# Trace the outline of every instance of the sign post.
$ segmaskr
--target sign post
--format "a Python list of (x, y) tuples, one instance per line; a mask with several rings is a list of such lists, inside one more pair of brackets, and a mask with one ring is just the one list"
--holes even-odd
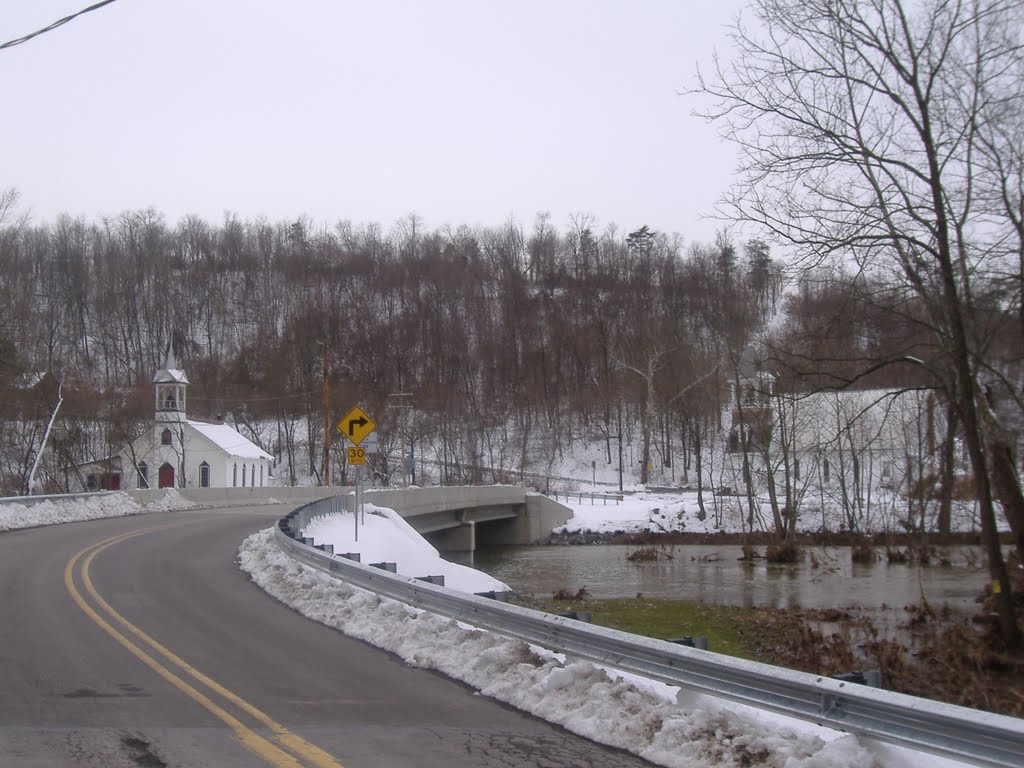
[(355, 467), (356, 478), (355, 503), (354, 509), (355, 541), (358, 542), (358, 530), (360, 515), (363, 506), (362, 495), (362, 473), (361, 469), (366, 463), (366, 449), (361, 445), (375, 430), (377, 426), (373, 419), (362, 410), (360, 406), (356, 405), (336, 424), (337, 428), (353, 445), (347, 449), (348, 465)]

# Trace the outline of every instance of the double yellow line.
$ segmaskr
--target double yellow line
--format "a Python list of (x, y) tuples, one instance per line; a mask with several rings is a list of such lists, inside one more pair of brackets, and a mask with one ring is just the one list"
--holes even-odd
[[(87, 616), (117, 642), (165, 680), (226, 724), (245, 747), (269, 764), (278, 768), (304, 768), (310, 765), (320, 768), (344, 768), (332, 756), (282, 726), (260, 710), (192, 666), (131, 623), (109, 605), (96, 590), (90, 577), (90, 568), (95, 557), (109, 547), (141, 535), (173, 527), (165, 524), (105, 539), (82, 549), (69, 560), (64, 570), (64, 581), (70, 596)], [(269, 739), (259, 734), (226, 709), (229, 704), (270, 731), (272, 735)], [(189, 682), (188, 678), (206, 689), (210, 693), (205, 693)], [(90, 599), (84, 597), (78, 586), (79, 582)], [(215, 702), (214, 697), (219, 697), (222, 703)]]

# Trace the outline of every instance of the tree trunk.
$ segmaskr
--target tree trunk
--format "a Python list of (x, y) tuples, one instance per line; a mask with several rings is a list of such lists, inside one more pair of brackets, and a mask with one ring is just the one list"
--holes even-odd
[(703, 446), (701, 438), (701, 432), (699, 424), (694, 420), (693, 445), (695, 465), (697, 476), (697, 492), (699, 512), (698, 513), (698, 519), (702, 521), (706, 519), (706, 512), (703, 489), (704, 488), (703, 477)]
[(1019, 561), (1024, 564), (1024, 498), (1013, 458), (1013, 451), (1005, 432), (998, 421), (987, 395), (981, 406), (988, 448), (991, 456), (991, 474), (993, 490), (1001, 505), (1006, 519), (1014, 536), (1016, 550)]
[(950, 400), (947, 404), (946, 413), (946, 433), (942, 448), (941, 465), (942, 483), (939, 512), (937, 522), (937, 526), (940, 534), (949, 534), (951, 529), (952, 504), (955, 488), (955, 438), (957, 427), (957, 412), (954, 404)]

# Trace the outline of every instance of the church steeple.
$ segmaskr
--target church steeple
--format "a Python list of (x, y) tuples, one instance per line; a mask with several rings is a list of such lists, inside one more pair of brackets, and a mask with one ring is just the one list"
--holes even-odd
[(186, 419), (186, 389), (189, 382), (183, 370), (180, 369), (171, 348), (169, 346), (164, 368), (156, 373), (153, 379), (155, 390), (155, 413), (157, 422), (168, 423), (183, 423)]

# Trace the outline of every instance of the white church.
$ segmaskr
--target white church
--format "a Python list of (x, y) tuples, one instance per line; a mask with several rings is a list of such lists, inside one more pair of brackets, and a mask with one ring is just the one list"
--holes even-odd
[(117, 455), (77, 468), (88, 490), (118, 490), (131, 488), (262, 487), (270, 484), (273, 457), (228, 424), (189, 419), (186, 414), (186, 393), (189, 380), (169, 353), (165, 367), (156, 373), (153, 379), (155, 394), (155, 418), (152, 428)]

